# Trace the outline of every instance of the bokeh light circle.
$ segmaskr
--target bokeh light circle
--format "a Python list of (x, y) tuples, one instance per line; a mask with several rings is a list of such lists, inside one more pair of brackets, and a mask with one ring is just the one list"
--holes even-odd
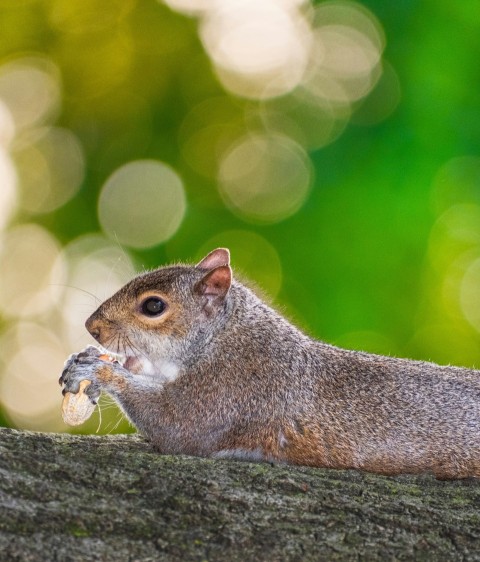
[(352, 77), (369, 73), (372, 69), (379, 61), (380, 53), (373, 43), (359, 31), (351, 27), (344, 25), (330, 25), (322, 27), (319, 33), (319, 42), (322, 47), (323, 54), (322, 66), (330, 72), (342, 77)]
[(14, 210), (17, 198), (17, 176), (16, 171), (9, 155), (5, 150), (0, 147), (0, 231), (6, 226)]
[(60, 250), (58, 241), (44, 228), (35, 224), (23, 224), (10, 230), (2, 236), (0, 248), (0, 268), (2, 272), (0, 279), (0, 311), (8, 317), (29, 317), (44, 313), (50, 309), (59, 298), (63, 290), (65, 269), (63, 262), (59, 258)]
[(278, 135), (257, 135), (247, 136), (239, 140), (223, 157), (220, 163), (218, 179), (221, 193), (226, 203), (232, 211), (239, 214), (243, 218), (257, 222), (271, 223), (280, 221), (295, 213), (305, 201), (311, 185), (312, 166), (306, 152), (289, 138)]
[(252, 112), (249, 117), (255, 124), (258, 120), (270, 133), (275, 133), (287, 136), (307, 149), (317, 149), (325, 146), (335, 141), (344, 130), (351, 116), (350, 105), (338, 107), (329, 100), (315, 95), (305, 89), (297, 89), (294, 94), (266, 101)]
[(480, 333), (480, 293), (479, 289), (480, 285), (480, 257), (472, 262), (466, 270), (460, 285), (460, 300), (461, 308), (466, 318), (473, 327)]
[(200, 15), (206, 12), (210, 9), (216, 4), (217, 0), (157, 0), (160, 2), (165, 4), (171, 8), (179, 12), (189, 15)]
[(7, 148), (11, 143), (15, 135), (15, 123), (11, 112), (6, 104), (5, 104), (0, 97), (0, 147), (3, 147)]
[(31, 322), (20, 322), (3, 335), (1, 341), (3, 353), (2, 361), (4, 365), (0, 379), (0, 393), (2, 405), (11, 421), (20, 428), (48, 431), (58, 431), (66, 428), (61, 420), (61, 401), (62, 397), (56, 381), (62, 369), (66, 356), (64, 347), (55, 333), (51, 330), (39, 324)]
[(85, 321), (103, 301), (112, 295), (134, 276), (135, 272), (132, 261), (127, 253), (118, 245), (102, 236), (95, 234), (80, 236), (68, 244), (63, 250), (60, 258), (67, 266), (67, 274), (66, 287), (61, 300), (57, 305), (61, 313), (63, 325), (62, 332), (72, 352), (92, 343), (92, 339), (85, 328)]
[[(340, 25), (350, 29), (356, 30), (374, 46), (377, 51), (383, 51), (386, 42), (385, 35), (381, 24), (374, 14), (363, 5), (357, 2), (349, 0), (333, 0), (319, 3), (315, 6), (312, 19), (312, 26), (315, 30), (322, 29), (327, 29), (331, 26)], [(344, 61), (350, 66), (353, 61)]]
[(385, 43), (384, 35), (381, 26), (372, 13), (359, 4), (352, 2), (335, 1), (322, 3), (315, 7), (312, 23), (312, 43), (309, 64), (302, 83), (303, 87), (314, 95), (339, 105), (348, 105), (366, 96), (376, 84), (382, 73), (381, 57)]
[(434, 178), (432, 189), (432, 200), (434, 208), (437, 212), (441, 212), (461, 202), (468, 203), (480, 204), (480, 157), (471, 155), (465, 155), (451, 159), (441, 166)]
[(84, 174), (84, 160), (82, 147), (76, 136), (70, 131), (65, 129), (53, 127), (45, 130), (41, 136), (22, 150), (18, 151), (15, 158), (19, 177), (20, 193), (20, 207), (32, 213), (39, 213), (50, 212), (60, 207), (70, 200), (78, 191), (83, 180)]
[(60, 91), (59, 70), (51, 60), (41, 57), (26, 57), (14, 60), (0, 67), (0, 97), (10, 110), (17, 129), (30, 128), (43, 124), (57, 115), (60, 105)]
[(381, 67), (381, 75), (374, 87), (356, 110), (352, 117), (353, 123), (365, 126), (374, 126), (388, 118), (395, 110), (401, 101), (402, 91), (399, 77), (391, 64), (383, 59)]
[(434, 224), (430, 234), (428, 256), (432, 266), (440, 275), (444, 276), (452, 263), (457, 260), (459, 256), (472, 249), (476, 248), (480, 248), (480, 205), (469, 203), (462, 203), (453, 205), (443, 212)]
[(186, 199), (182, 180), (172, 168), (162, 162), (151, 160), (140, 160), (126, 164), (114, 172), (104, 184), (99, 198), (98, 209), (100, 223), (107, 234), (121, 243), (136, 248), (148, 248), (164, 242), (174, 235), (181, 223), (186, 209)]
[(227, 89), (239, 95), (250, 98), (267, 98), (285, 94), (297, 86), (300, 82), (308, 62), (310, 38), (310, 29), (304, 16), (292, 2), (273, 0), (246, 0), (242, 2), (230, 1), (220, 2), (204, 16), (200, 29), (200, 36), (209, 55), (215, 64), (219, 78)]

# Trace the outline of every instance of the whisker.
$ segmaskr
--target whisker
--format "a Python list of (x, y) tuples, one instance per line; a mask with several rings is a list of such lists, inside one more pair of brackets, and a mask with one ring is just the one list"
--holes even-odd
[(123, 420), (123, 414), (121, 414), (117, 422), (112, 431), (115, 431)]
[(102, 301), (101, 299), (94, 294), (84, 289), (75, 286), (64, 284), (55, 284), (53, 283), (48, 285), (53, 286), (55, 286), (73, 289), (77, 290), (84, 293), (93, 298), (99, 303), (103, 302)]
[(140, 349), (139, 349), (137, 345), (136, 347), (128, 336), (125, 336), (125, 338), (129, 346), (134, 350), (141, 356), (148, 360), (148, 356)]
[[(107, 427), (108, 433), (109, 434), (116, 430), (122, 421), (123, 419), (123, 414), (120, 413), (120, 415), (117, 421), (115, 422), (111, 422), (109, 426)], [(114, 425), (113, 425), (114, 423), (116, 424)]]
[(100, 429), (102, 421), (102, 407), (99, 402), (98, 406), (99, 420), (99, 422), (96, 431), (96, 433), (98, 433)]

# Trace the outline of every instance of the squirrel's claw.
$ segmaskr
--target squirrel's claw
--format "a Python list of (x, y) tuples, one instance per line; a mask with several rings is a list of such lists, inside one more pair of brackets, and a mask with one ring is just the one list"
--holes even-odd
[(96, 378), (96, 368), (102, 362), (98, 358), (84, 355), (83, 357), (77, 357), (73, 358), (67, 362), (68, 366), (63, 371), (59, 381), (65, 387), (61, 390), (64, 397), (67, 393), (78, 394), (81, 382), (86, 380), (91, 382), (85, 390), (85, 392), (94, 404), (100, 395), (100, 386)]
[(72, 354), (66, 361), (61, 375), (58, 381), (60, 385), (64, 385), (63, 394), (70, 392), (74, 393), (78, 392), (78, 385), (80, 381), (86, 379), (91, 380), (94, 375), (95, 369), (94, 365), (95, 365), (100, 361), (99, 357), (102, 352), (93, 346), (89, 346), (81, 352)]
[(88, 346), (83, 350), (78, 353), (74, 354), (72, 356), (75, 362), (83, 361), (84, 359), (91, 358), (99, 358), (102, 354), (103, 352), (99, 349), (96, 347), (91, 345), (89, 346)]
[(71, 366), (71, 364), (68, 365), (68, 366), (64, 368), (61, 375), (58, 380), (59, 385), (61, 386), (65, 383), (69, 369)]
[(64, 364), (64, 368), (61, 375), (58, 380), (59, 385), (61, 386), (66, 383), (68, 373), (72, 366), (72, 365), (85, 364), (90, 364), (100, 357), (102, 353), (97, 347), (90, 345), (80, 352), (71, 354)]

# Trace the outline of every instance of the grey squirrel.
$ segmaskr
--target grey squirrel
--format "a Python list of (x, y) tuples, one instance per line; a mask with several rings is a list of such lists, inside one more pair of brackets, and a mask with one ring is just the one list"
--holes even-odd
[(77, 393), (82, 380), (92, 381), (85, 392), (95, 404), (102, 390), (111, 395), (136, 427), (162, 453), (277, 462), (320, 467), (352, 468), (384, 474), (431, 472), (438, 478), (480, 477), (480, 371), (344, 350), (309, 338), (263, 302), (250, 289), (233, 279), (228, 250), (220, 248), (212, 252), (195, 266), (177, 265), (161, 268), (136, 277), (105, 302), (86, 321), (87, 330), (105, 349), (124, 355), (124, 364), (107, 362), (100, 357), (104, 352), (92, 346), (68, 359), (60, 380), (65, 392)]

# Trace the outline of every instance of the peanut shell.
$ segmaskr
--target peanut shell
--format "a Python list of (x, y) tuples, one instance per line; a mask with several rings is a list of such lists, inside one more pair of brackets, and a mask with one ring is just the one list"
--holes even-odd
[(80, 382), (78, 393), (75, 394), (68, 392), (64, 396), (62, 404), (62, 416), (65, 423), (72, 426), (80, 425), (86, 421), (92, 414), (95, 409), (96, 405), (93, 404), (88, 396), (84, 392), (87, 387), (92, 383), (88, 380), (84, 380)]

